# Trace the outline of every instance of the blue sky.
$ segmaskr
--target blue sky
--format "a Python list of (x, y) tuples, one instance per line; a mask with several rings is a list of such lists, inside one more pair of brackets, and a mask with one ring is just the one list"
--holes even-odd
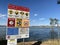
[(57, 0), (0, 0), (0, 25), (6, 25), (7, 23), (7, 17), (8, 13), (7, 15), (8, 11), (7, 13), (8, 9), (8, 4), (12, 4), (20, 6), (28, 7), (30, 10), (30, 25), (33, 26), (45, 25), (49, 25), (49, 21), (50, 23), (49, 18), (56, 18), (60, 20), (60, 5), (58, 3), (57, 5)]

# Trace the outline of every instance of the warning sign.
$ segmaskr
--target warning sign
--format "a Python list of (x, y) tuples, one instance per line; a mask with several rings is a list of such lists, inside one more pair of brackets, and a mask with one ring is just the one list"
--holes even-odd
[(13, 14), (13, 10), (8, 10), (9, 12), (7, 13), (12, 14)]
[[(29, 36), (29, 28), (19, 28), (19, 38), (28, 38)], [(22, 37), (22, 35), (23, 35), (23, 36)]]
[(8, 9), (8, 17), (11, 18), (15, 18), (15, 13), (14, 15), (15, 10), (12, 9)]
[(29, 29), (27, 28), (21, 28), (20, 33), (21, 34), (29, 34)]
[(29, 12), (27, 12), (25, 13), (26, 19), (29, 19)]
[(21, 15), (24, 15), (24, 12), (20, 12)]
[(25, 16), (23, 16), (23, 18), (28, 19), (29, 19), (29, 12), (25, 12)]
[(15, 18), (17, 18), (21, 19), (20, 11), (18, 10), (16, 10), (15, 13)]
[(15, 19), (13, 18), (8, 18), (8, 25), (7, 23), (8, 27), (15, 27)]
[(29, 27), (29, 20), (27, 19), (23, 19), (22, 22), (22, 27)]
[(22, 27), (22, 19), (17, 18), (16, 21), (16, 27)]
[[(29, 29), (28, 29), (29, 28), (29, 8), (26, 7), (23, 7), (23, 6), (16, 6), (16, 5), (11, 5), (11, 4), (8, 5), (8, 22), (7, 22), (7, 27), (8, 29), (7, 28), (6, 39), (17, 39), (19, 37), (19, 38), (28, 38), (29, 37)], [(8, 45), (15, 45), (14, 43), (9, 43)], [(10, 42), (14, 42), (14, 40), (10, 40)], [(21, 28), (20, 30), (19, 28)], [(17, 37), (17, 36), (19, 36)]]

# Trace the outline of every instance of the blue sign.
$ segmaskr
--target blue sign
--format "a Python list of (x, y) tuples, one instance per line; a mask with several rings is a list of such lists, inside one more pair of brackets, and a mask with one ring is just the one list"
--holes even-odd
[(7, 31), (7, 35), (18, 35), (18, 31), (19, 33), (18, 28), (8, 28)]

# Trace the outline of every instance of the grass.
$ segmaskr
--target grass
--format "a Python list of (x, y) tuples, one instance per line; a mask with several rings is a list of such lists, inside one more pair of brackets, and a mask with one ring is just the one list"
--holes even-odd
[(60, 45), (60, 40), (54, 39), (56, 40), (49, 40), (45, 41), (40, 45)]
[[(42, 44), (40, 45), (60, 45), (60, 39), (59, 42), (56, 38), (55, 40), (49, 40), (42, 42)], [(31, 45), (37, 41), (32, 41), (30, 42), (25, 42), (24, 44), (27, 45)], [(24, 42), (20, 42), (20, 43), (17, 44), (19, 45), (23, 45), (23, 43)]]

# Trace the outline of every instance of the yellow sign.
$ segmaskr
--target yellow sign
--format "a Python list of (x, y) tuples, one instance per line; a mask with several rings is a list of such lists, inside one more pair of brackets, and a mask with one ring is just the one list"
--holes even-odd
[(14, 42), (15, 40), (14, 39), (10, 39), (10, 42)]
[(17, 18), (16, 21), (16, 27), (22, 27), (22, 19)]
[(22, 22), (22, 27), (29, 27), (29, 20), (27, 19), (23, 19)]
[(7, 45), (17, 45), (17, 39), (8, 39), (7, 41)]

